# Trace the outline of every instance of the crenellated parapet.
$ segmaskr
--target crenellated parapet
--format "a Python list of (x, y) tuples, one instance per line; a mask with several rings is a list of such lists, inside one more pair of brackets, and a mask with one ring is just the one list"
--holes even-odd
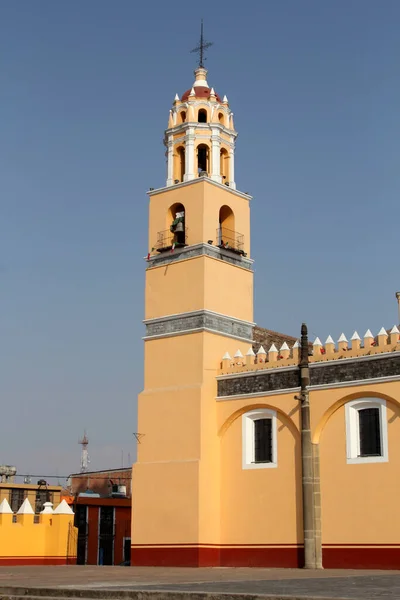
[[(336, 344), (330, 334), (323, 345), (319, 337), (315, 338), (309, 358), (310, 363), (354, 358), (392, 352), (400, 351), (400, 329), (395, 325), (389, 332), (382, 327), (375, 337), (368, 328), (362, 340), (356, 330), (349, 341), (342, 332)], [(220, 374), (228, 374), (256, 370), (289, 367), (298, 365), (300, 346), (298, 340), (290, 348), (286, 341), (279, 348), (273, 343), (267, 352), (262, 345), (256, 354), (251, 346), (245, 354), (239, 348), (232, 358), (228, 351), (223, 355), (220, 367)]]

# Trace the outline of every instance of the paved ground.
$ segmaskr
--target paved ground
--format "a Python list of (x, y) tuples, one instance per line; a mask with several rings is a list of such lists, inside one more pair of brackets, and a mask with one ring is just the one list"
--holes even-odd
[(319, 598), (363, 600), (376, 599), (400, 599), (400, 571), (356, 571), (334, 570), (311, 571), (291, 569), (277, 569), (217, 568), (196, 569), (162, 568), (68, 566), (64, 567), (0, 567), (0, 586), (45, 587), (77, 589), (117, 590), (144, 590), (189, 591), (198, 592), (278, 595), (300, 598)]

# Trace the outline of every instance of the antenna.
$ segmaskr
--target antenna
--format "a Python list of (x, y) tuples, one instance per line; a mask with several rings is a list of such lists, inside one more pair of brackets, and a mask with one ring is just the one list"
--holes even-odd
[(199, 55), (199, 67), (202, 68), (204, 67), (204, 61), (206, 60), (204, 55), (206, 50), (213, 45), (213, 42), (207, 42), (204, 40), (203, 29), (203, 18), (201, 21), (201, 33), (200, 38), (199, 45), (190, 52), (193, 53), (198, 53)]
[(81, 459), (81, 468), (79, 472), (84, 473), (88, 471), (88, 466), (90, 462), (88, 451), (88, 447), (89, 441), (85, 429), (84, 434), (84, 435), (78, 443), (82, 446)]
[(396, 297), (398, 304), (398, 321), (400, 325), (400, 292), (396, 292)]

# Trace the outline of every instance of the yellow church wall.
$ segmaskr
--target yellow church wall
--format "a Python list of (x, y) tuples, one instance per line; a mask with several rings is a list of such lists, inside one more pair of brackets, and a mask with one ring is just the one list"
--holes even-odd
[(132, 519), (132, 544), (137, 547), (153, 545), (165, 544), (192, 544), (197, 542), (198, 538), (199, 490), (199, 463), (197, 459), (191, 460), (184, 458), (182, 453), (182, 459), (175, 462), (167, 460), (153, 463), (139, 462), (133, 466), (133, 486), (132, 513), (146, 515), (146, 519)]
[(74, 516), (61, 514), (42, 514), (38, 517), (32, 514), (17, 515), (16, 522), (13, 522), (13, 514), (0, 514), (0, 565), (39, 564), (73, 564), (76, 560), (77, 536), (77, 530), (73, 525)]
[[(146, 272), (145, 313), (145, 319), (149, 319), (205, 309), (237, 318), (243, 320), (252, 322), (253, 316), (253, 272), (207, 256), (200, 256), (195, 258), (179, 261), (167, 266), (153, 267)], [(231, 283), (234, 271), (237, 285), (233, 294)]]
[[(221, 544), (259, 544), (264, 545), (283, 544), (294, 545), (302, 542), (301, 460), (300, 452), (299, 410), (292, 394), (271, 396), (242, 400), (218, 401), (218, 420), (221, 449)], [(268, 408), (277, 412), (277, 468), (243, 469), (242, 415), (257, 408)]]
[[(321, 391), (312, 391), (310, 396), (313, 434), (314, 442), (319, 442), (321, 483), (322, 521), (322, 544), (371, 544), (398, 544), (400, 537), (400, 524), (398, 519), (391, 517), (397, 512), (398, 480), (397, 476), (400, 466), (400, 382), (389, 382), (361, 386), (340, 388)], [(348, 402), (363, 398), (386, 399), (388, 452), (388, 462), (353, 464), (347, 464), (345, 404)]]

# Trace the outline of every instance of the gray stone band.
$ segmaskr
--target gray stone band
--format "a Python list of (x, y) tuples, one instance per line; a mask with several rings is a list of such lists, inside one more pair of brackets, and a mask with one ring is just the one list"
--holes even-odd
[(202, 256), (209, 256), (243, 268), (248, 270), (252, 270), (253, 261), (251, 259), (243, 257), (227, 250), (220, 249), (219, 247), (210, 244), (203, 243), (197, 244), (176, 249), (172, 252), (168, 251), (152, 257), (149, 259), (147, 268), (152, 268), (195, 257)]
[(194, 331), (205, 330), (212, 331), (252, 343), (254, 324), (206, 310), (200, 310), (192, 312), (176, 315), (172, 315), (160, 318), (145, 321), (146, 331), (146, 335), (144, 339), (189, 333)]

